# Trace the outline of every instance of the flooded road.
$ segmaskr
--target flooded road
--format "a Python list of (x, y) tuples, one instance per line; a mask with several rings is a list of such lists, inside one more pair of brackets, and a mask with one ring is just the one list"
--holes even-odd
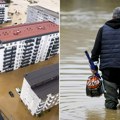
[[(30, 112), (20, 99), (20, 98), (15, 89), (16, 87), (21, 88), (23, 81), (24, 74), (38, 69), (52, 64), (58, 63), (59, 59), (58, 55), (56, 55), (48, 60), (41, 62), (40, 62), (36, 64), (30, 65), (26, 67), (20, 68), (17, 70), (5, 73), (1, 73), (0, 76), (0, 111), (1, 111), (7, 116), (9, 120), (58, 120), (59, 118), (59, 107), (57, 106), (53, 107), (50, 112), (47, 112), (47, 111), (40, 116), (42, 117), (33, 117)], [(9, 92), (10, 91), (12, 91), (15, 97), (10, 97)]]
[(69, 2), (65, 0), (61, 0), (61, 53), (60, 60), (61, 58), (60, 67), (60, 72), (61, 76), (60, 85), (60, 120), (114, 120), (120, 120), (120, 109), (116, 110), (117, 111), (110, 110), (106, 110), (104, 106), (104, 96), (93, 98), (87, 97), (85, 91), (85, 86), (87, 78), (91, 73), (90, 71), (88, 62), (84, 53), (85, 50), (89, 50), (89, 54), (93, 46), (96, 35), (99, 28), (101, 26), (108, 20), (112, 18), (112, 12), (114, 8), (120, 5), (120, 1), (108, 0), (97, 0), (93, 2), (93, 0), (69, 0)]

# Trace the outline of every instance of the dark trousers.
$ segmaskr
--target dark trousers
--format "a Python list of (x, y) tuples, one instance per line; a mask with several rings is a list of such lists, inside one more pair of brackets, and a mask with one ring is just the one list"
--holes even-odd
[(115, 83), (113, 83), (105, 80), (103, 81), (106, 92), (105, 94), (104, 92), (105, 100), (105, 106), (106, 108), (110, 108), (111, 109), (116, 107), (118, 103), (119, 93), (118, 94), (119, 86)]

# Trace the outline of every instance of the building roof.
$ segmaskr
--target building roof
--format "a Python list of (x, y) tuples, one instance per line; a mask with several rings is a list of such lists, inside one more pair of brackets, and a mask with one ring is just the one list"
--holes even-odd
[(53, 80), (49, 82), (48, 82), (40, 87), (39, 86), (33, 89), (33, 90), (36, 94), (37, 96), (43, 100), (46, 100), (48, 94), (50, 94), (54, 95), (58, 93), (59, 93), (59, 79), (54, 79), (56, 80)]
[(6, 3), (5, 0), (0, 0), (0, 4), (5, 4)]
[(36, 71), (34, 71), (25, 75), (25, 79), (27, 80), (31, 87), (38, 97), (44, 100), (45, 98), (46, 100), (47, 95), (51, 93), (52, 94), (57, 94), (59, 90), (59, 76), (58, 78), (59, 72), (59, 64), (54, 64), (52, 65), (51, 65), (47, 67), (45, 67)]
[(37, 10), (42, 11), (45, 13), (46, 13), (57, 18), (59, 18), (59, 13), (48, 9), (38, 5), (34, 5), (36, 6), (28, 6), (30, 7)]
[(12, 41), (16, 40), (23, 39), (36, 36), (39, 36), (51, 33), (58, 32), (59, 30), (59, 26), (49, 21), (45, 21), (43, 22), (39, 22), (27, 24), (22, 24), (14, 26), (12, 26), (0, 29), (0, 40), (3, 42)]

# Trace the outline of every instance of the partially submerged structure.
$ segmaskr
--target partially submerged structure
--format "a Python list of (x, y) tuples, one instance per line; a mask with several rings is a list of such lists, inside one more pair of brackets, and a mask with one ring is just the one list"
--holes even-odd
[(50, 21), (56, 24), (59, 24), (59, 13), (53, 11), (43, 7), (37, 5), (35, 6), (28, 6), (27, 13), (27, 21), (25, 22), (29, 23), (41, 21)]
[(59, 53), (59, 26), (53, 23), (48, 21), (43, 21), (45, 22), (40, 22), (27, 24), (23, 24), (14, 26), (7, 27), (2, 29), (0, 29), (0, 72), (5, 72), (17, 69), (21, 67), (28, 66), (26, 65), (37, 63), (40, 61), (43, 61)]
[(56, 105), (59, 103), (59, 64), (54, 64), (46, 67), (33, 72), (29, 73), (24, 76), (23, 84), (22, 86), (20, 98), (30, 111), (32, 115), (37, 115), (41, 113), (43, 111), (47, 110)]
[(6, 0), (0, 0), (0, 24), (4, 23), (4, 22), (8, 21), (8, 4), (4, 1)]

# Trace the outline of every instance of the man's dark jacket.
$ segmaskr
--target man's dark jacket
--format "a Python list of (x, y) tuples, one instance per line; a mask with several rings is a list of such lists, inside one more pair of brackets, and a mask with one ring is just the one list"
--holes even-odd
[(108, 81), (116, 83), (120, 85), (120, 19), (113, 19), (111, 20), (106, 22), (104, 26), (99, 29), (94, 46), (92, 52), (92, 56), (91, 56), (93, 61), (98, 61), (98, 60), (100, 56), (100, 70), (102, 71), (102, 75), (103, 79), (108, 80)]

